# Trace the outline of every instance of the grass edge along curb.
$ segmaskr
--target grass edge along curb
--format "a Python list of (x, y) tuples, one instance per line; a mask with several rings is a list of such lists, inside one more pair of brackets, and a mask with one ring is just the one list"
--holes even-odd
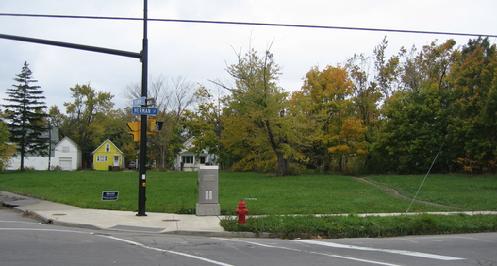
[(467, 215), (463, 214), (451, 215), (441, 215), (422, 214), (418, 215), (406, 215), (383, 217), (373, 216), (363, 217), (359, 217), (355, 215), (326, 217), (318, 217), (310, 215), (306, 216), (278, 216), (256, 217), (249, 218), (246, 224), (242, 225), (237, 224), (236, 219), (227, 217), (220, 222), (226, 231), (245, 232), (252, 232), (257, 234), (268, 233), (273, 236), (285, 239), (291, 239), (300, 238), (304, 239), (313, 238), (366, 238), (389, 237), (415, 235), (447, 234), (462, 233), (493, 232), (497, 232), (497, 216), (493, 215)]

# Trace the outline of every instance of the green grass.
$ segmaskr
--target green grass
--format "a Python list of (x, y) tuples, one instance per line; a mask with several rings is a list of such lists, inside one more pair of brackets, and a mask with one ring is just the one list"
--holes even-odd
[[(428, 176), (417, 198), (423, 200), (454, 207), (461, 210), (497, 210), (497, 175), (470, 176), (466, 175), (434, 175)], [(402, 176), (386, 175), (380, 176), (370, 176), (367, 178), (383, 185), (393, 188), (405, 195), (410, 197), (414, 196), (424, 176), (422, 175), (408, 175)]]
[(461, 215), (453, 215), (449, 216), (437, 215), (423, 215), (405, 216), (382, 217), (367, 217), (363, 218), (355, 216), (335, 217), (293, 216), (273, 216), (254, 218), (249, 218), (246, 224), (242, 225), (238, 225), (234, 219), (226, 219), (221, 221), (221, 225), (228, 231), (236, 231), (262, 233), (270, 233), (275, 237), (291, 239), (298, 238), (342, 238), (365, 237), (387, 237), (411, 235), (460, 233), (489, 232), (493, 232), (497, 231), (497, 217), (488, 215), (473, 216)]
[[(310, 175), (279, 177), (253, 173), (220, 172), (220, 200), (222, 212), (226, 214), (233, 214), (239, 200), (246, 197), (250, 214), (294, 214), (337, 213), (389, 212), (405, 211), (409, 202), (391, 196), (372, 186), (356, 181), (352, 177), (325, 175)], [(137, 200), (138, 174), (130, 171), (120, 172), (102, 172), (98, 171), (56, 172), (30, 171), (26, 172), (4, 172), (0, 174), (0, 190), (11, 191), (80, 207), (137, 211)], [(159, 172), (149, 171), (147, 175), (147, 211), (185, 213), (193, 213), (197, 197), (196, 186), (196, 173), (174, 172)], [(119, 201), (109, 202), (100, 201), (101, 193), (104, 189), (121, 191)], [(442, 209), (415, 204), (413, 211), (434, 211)]]

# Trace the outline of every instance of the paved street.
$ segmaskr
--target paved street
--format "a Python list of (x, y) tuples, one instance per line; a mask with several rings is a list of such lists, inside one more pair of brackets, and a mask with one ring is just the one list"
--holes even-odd
[(0, 208), (0, 265), (497, 265), (497, 233), (472, 234), (439, 236), (428, 236), (375, 239), (305, 240), (251, 239), (214, 238), (147, 233), (92, 230), (80, 228), (41, 224), (10, 209)]

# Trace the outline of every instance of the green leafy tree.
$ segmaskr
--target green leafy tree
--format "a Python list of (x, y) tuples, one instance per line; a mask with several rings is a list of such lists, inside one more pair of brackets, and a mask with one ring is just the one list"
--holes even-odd
[[(75, 141), (81, 149), (82, 153), (83, 168), (87, 168), (91, 167), (92, 160), (92, 156), (91, 152), (107, 137), (105, 130), (105, 119), (109, 114), (113, 107), (112, 96), (109, 92), (97, 92), (89, 85), (77, 85), (70, 89), (73, 101), (64, 103), (66, 109), (67, 119), (62, 127), (62, 133)], [(126, 125), (123, 121), (123, 127)]]
[(205, 150), (219, 158), (219, 163), (224, 163), (226, 155), (224, 154), (221, 140), (222, 134), (222, 107), (220, 98), (216, 100), (212, 94), (204, 87), (200, 86), (195, 93), (197, 104), (196, 108), (193, 110), (187, 110), (185, 114), (185, 121), (184, 123), (187, 128), (189, 133), (193, 136), (193, 152), (200, 153)]
[(223, 127), (222, 145), (232, 154), (234, 162), (233, 169), (250, 170), (274, 171), (279, 175), (285, 175), (290, 173), (290, 162), (295, 156), (295, 151), (292, 147), (292, 133), (290, 124), (286, 114), (288, 107), (287, 94), (277, 84), (279, 73), (279, 66), (275, 63), (272, 52), (266, 51), (262, 57), (254, 50), (250, 50), (244, 55), (238, 55), (238, 62), (228, 67), (227, 72), (235, 79), (235, 87), (230, 90), (232, 94), (225, 98), (222, 122)]
[(496, 98), (497, 70), (497, 49), (495, 44), (490, 45), (488, 39), (471, 40), (457, 53), (456, 62), (452, 68), (449, 80), (452, 92), (450, 112), (451, 116), (448, 123), (448, 130), (449, 138), (452, 143), (452, 151), (459, 166), (467, 171), (474, 172), (495, 171), (497, 158), (497, 136), (496, 118), (497, 102)]
[(454, 60), (454, 41), (450, 40), (439, 45), (434, 42), (429, 45), (425, 45), (419, 53), (414, 48), (409, 55), (401, 48), (401, 55), (400, 90), (394, 91), (391, 97), (387, 99), (382, 109), (381, 129), (375, 140), (373, 152), (377, 170), (382, 171), (387, 170), (406, 173), (426, 171), (435, 156), (440, 152), (436, 167), (439, 170), (450, 170), (451, 155), (448, 151), (452, 145), (447, 139), (448, 106), (450, 105), (450, 91), (447, 81), (447, 74)]
[(42, 133), (47, 129), (45, 118), (46, 114), (44, 110), (46, 107), (44, 100), (43, 92), (40, 86), (36, 85), (37, 80), (32, 79), (32, 73), (27, 62), (25, 62), (20, 74), (17, 74), (15, 80), (18, 84), (11, 86), (14, 87), (7, 90), (7, 98), (3, 99), (8, 103), (4, 105), (6, 117), (10, 134), (10, 140), (17, 145), (17, 150), (20, 154), (21, 161), (20, 170), (24, 170), (24, 158), (29, 153), (43, 155), (47, 153), (48, 138), (42, 137)]
[(63, 124), (66, 119), (67, 121), (67, 117), (62, 113), (60, 111), (58, 107), (59, 106), (54, 105), (49, 108), (48, 114), (50, 121), (52, 127), (56, 127), (60, 128)]
[(0, 170), (3, 170), (6, 166), (8, 162), (12, 155), (14, 155), (15, 151), (15, 146), (10, 144), (9, 143), (9, 133), (7, 125), (0, 119)]

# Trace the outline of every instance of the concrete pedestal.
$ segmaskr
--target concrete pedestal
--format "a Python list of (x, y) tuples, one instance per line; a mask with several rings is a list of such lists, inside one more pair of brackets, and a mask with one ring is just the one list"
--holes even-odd
[(198, 203), (196, 205), (196, 215), (199, 216), (219, 216), (220, 214), (220, 204), (199, 203)]

